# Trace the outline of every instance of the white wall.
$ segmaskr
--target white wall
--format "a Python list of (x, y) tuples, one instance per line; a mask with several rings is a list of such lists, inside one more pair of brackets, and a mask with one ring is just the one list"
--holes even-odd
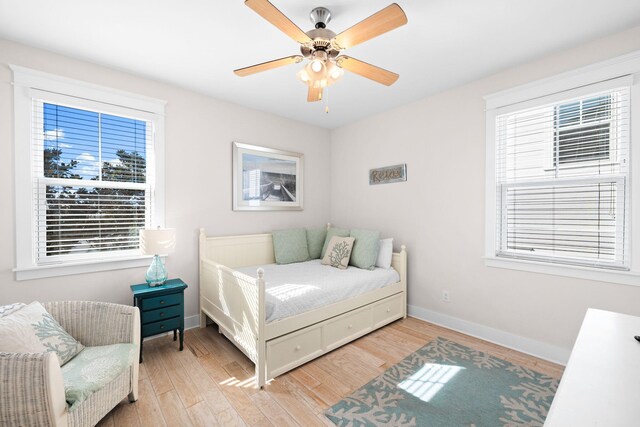
[[(526, 64), (332, 131), (332, 188), (331, 219), (338, 226), (355, 226), (380, 230), (409, 247), (409, 302), (414, 312), (428, 315), (467, 328), (471, 322), (536, 341), (540, 345), (526, 346), (528, 350), (544, 349), (545, 356), (561, 360), (571, 347), (587, 307), (594, 307), (640, 315), (640, 287), (621, 285), (485, 267), (482, 259), (484, 251), (485, 143), (485, 95), (632, 51), (640, 48), (640, 26), (630, 30)], [(370, 168), (407, 162), (408, 182), (369, 187), (367, 173)], [(442, 289), (450, 290), (451, 303), (441, 302)], [(489, 331), (496, 338), (499, 331)]]
[[(106, 301), (131, 304), (130, 284), (144, 282), (145, 268), (139, 268), (17, 282), (12, 270), (15, 266), (13, 101), (12, 76), (7, 64), (14, 64), (156, 98), (166, 100), (166, 225), (178, 229), (177, 251), (167, 259), (167, 267), (171, 277), (180, 277), (191, 286), (186, 291), (186, 316), (198, 314), (197, 236), (199, 227), (206, 227), (208, 234), (221, 235), (266, 232), (274, 229), (299, 226), (321, 226), (329, 220), (329, 201), (328, 173), (330, 166), (329, 131), (217, 100), (175, 87), (0, 39), (0, 230), (0, 304), (17, 301), (78, 299)], [(305, 209), (301, 212), (232, 212), (231, 207), (231, 141), (237, 141), (305, 153)]]

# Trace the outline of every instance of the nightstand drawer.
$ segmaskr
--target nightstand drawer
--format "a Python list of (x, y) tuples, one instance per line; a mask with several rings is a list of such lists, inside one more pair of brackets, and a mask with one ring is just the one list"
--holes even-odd
[(145, 337), (166, 332), (171, 331), (175, 329), (179, 329), (181, 325), (181, 318), (174, 318), (163, 321), (160, 321), (142, 325), (142, 336)]
[(182, 303), (183, 293), (177, 293), (151, 298), (147, 298), (143, 300), (142, 305), (142, 311), (146, 311), (170, 306), (180, 304)]
[(143, 312), (142, 317), (142, 323), (146, 324), (162, 320), (170, 319), (174, 317), (178, 317), (183, 315), (183, 305), (174, 305), (174, 306), (148, 311)]

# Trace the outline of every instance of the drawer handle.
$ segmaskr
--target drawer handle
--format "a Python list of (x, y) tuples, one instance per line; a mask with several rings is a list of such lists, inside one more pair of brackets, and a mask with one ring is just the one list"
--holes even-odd
[(387, 313), (391, 311), (391, 308), (387, 308), (386, 312), (387, 310)]
[(165, 327), (165, 325), (160, 325), (160, 329), (164, 329)]
[(161, 306), (163, 304), (165, 304), (165, 302), (166, 301), (162, 300), (160, 302)]
[(351, 323), (349, 326), (348, 324), (348, 329), (352, 329), (353, 327), (353, 326)]
[(297, 351), (301, 350), (301, 346), (299, 345), (298, 344), (295, 348), (295, 351)]
[(165, 315), (165, 313), (164, 312), (160, 312), (159, 316), (160, 314), (160, 317), (164, 317)]

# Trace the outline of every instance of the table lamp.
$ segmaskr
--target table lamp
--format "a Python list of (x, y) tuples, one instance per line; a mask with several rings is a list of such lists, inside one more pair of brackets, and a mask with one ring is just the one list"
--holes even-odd
[(146, 274), (146, 282), (152, 287), (164, 284), (168, 277), (166, 269), (159, 255), (169, 254), (174, 252), (176, 239), (176, 233), (174, 228), (166, 228), (162, 229), (159, 227), (156, 229), (141, 229), (139, 235), (140, 239), (139, 244), (140, 250), (143, 255), (154, 255), (152, 262)]

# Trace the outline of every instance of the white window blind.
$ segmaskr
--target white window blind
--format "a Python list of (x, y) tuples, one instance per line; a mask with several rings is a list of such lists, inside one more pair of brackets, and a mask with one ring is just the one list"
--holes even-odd
[(496, 115), (496, 256), (617, 269), (628, 269), (629, 265), (629, 219), (630, 87), (620, 87), (522, 109), (510, 108), (508, 112)]
[(130, 110), (130, 114), (112, 114), (106, 103), (104, 110), (34, 98), (32, 112), (32, 195), (34, 227), (34, 256), (37, 265), (92, 259), (99, 257), (138, 254), (138, 229), (151, 226), (154, 188), (154, 124), (152, 120), (136, 117), (136, 110)]

